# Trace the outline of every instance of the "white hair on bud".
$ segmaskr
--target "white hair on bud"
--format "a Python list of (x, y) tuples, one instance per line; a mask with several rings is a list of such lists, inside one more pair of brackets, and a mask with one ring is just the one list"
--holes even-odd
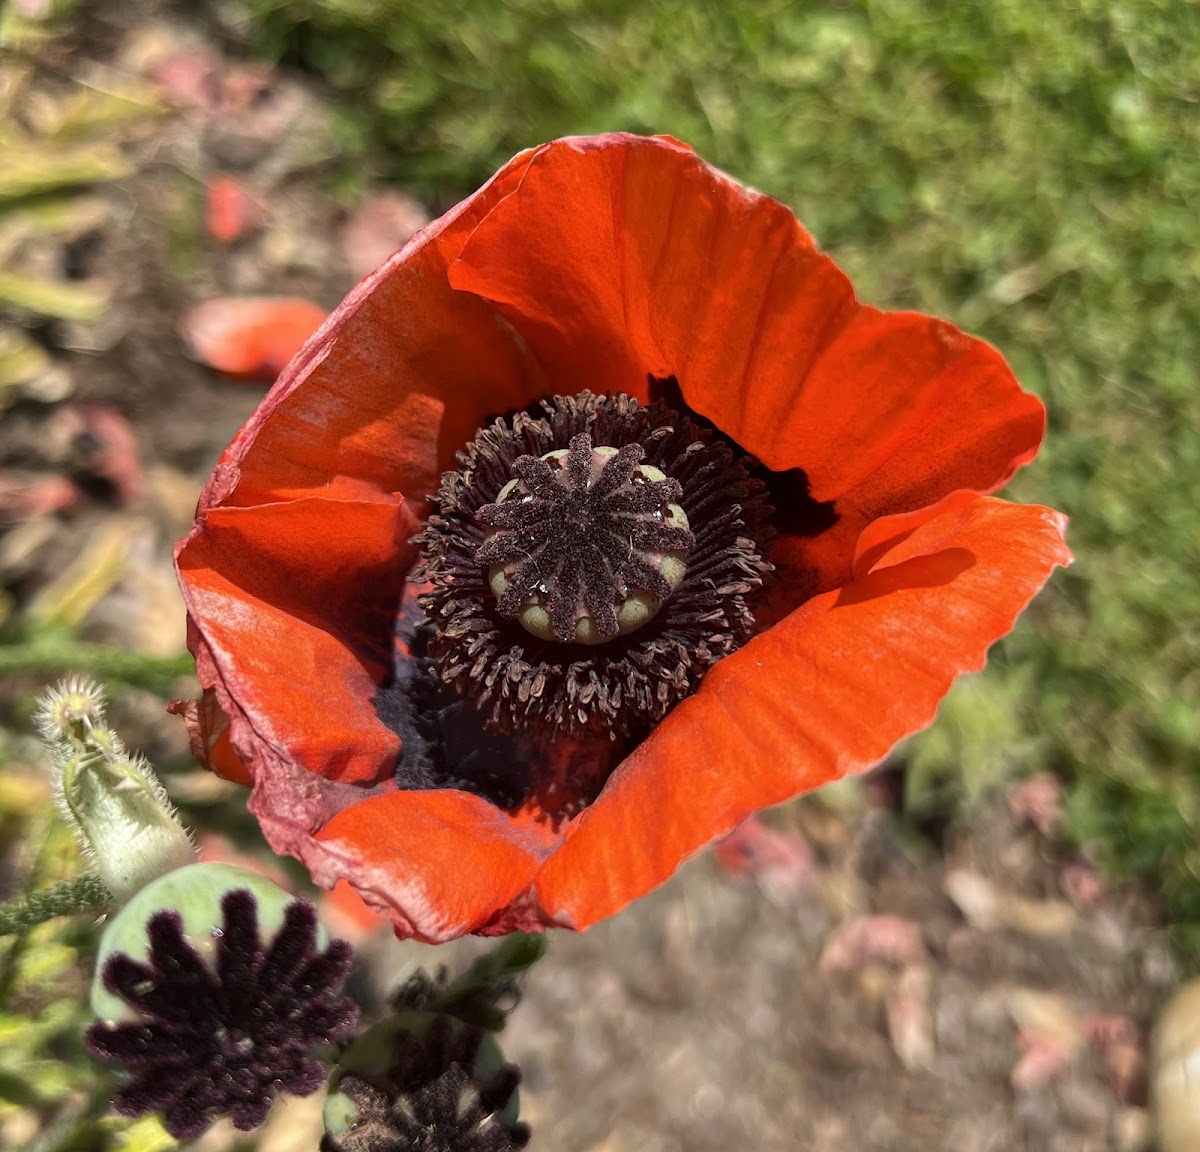
[(103, 690), (83, 678), (69, 678), (41, 695), (35, 721), (51, 756), (53, 797), (60, 814), (76, 835), (88, 866), (106, 884), (116, 903), (123, 904), (152, 879), (195, 861), (195, 847), (149, 762), (140, 754), (131, 754), (119, 736), (103, 723), (105, 708)]
[(103, 688), (92, 680), (79, 676), (71, 676), (61, 681), (56, 686), (45, 690), (39, 695), (37, 708), (34, 714), (34, 723), (44, 740), (51, 744), (70, 744), (79, 739), (79, 734), (97, 727), (103, 720), (106, 710), (105, 694)]

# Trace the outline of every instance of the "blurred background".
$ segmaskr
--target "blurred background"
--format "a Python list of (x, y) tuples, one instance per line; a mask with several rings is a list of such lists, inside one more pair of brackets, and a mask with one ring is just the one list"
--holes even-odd
[[(676, 135), (732, 175), (788, 203), (871, 304), (936, 313), (995, 344), (1050, 411), (1046, 446), (1009, 494), (1067, 511), (1077, 565), (1057, 575), (981, 674), (957, 685), (933, 726), (874, 774), (770, 813), (645, 902), (584, 937), (557, 937), (510, 1026), (509, 1057), (522, 1062), (535, 1148), (621, 1152), (625, 1149), (1147, 1149), (1146, 1033), (1164, 999), (1200, 957), (1200, 385), (1200, 246), (1200, 6), (1180, 0), (1009, 0), (953, 5), (930, 0), (608, 0), (455, 0), (225, 0), (207, 5), (136, 0), (9, 0), (0, 23), (0, 895), (54, 880), (78, 868), (52, 814), (29, 718), (36, 690), (66, 671), (89, 671), (111, 686), (118, 730), (158, 764), (172, 794), (215, 852), (258, 852), (238, 795), (188, 765), (186, 739), (161, 705), (192, 690), (169, 549), (188, 527), (200, 483), (288, 355), (356, 280), (520, 149), (560, 135), (618, 129)], [(91, 927), (57, 924), (0, 944), (0, 1147), (169, 1149), (162, 1129), (104, 1119), (105, 1087), (78, 1045)], [(375, 933), (354, 908), (330, 907), (362, 941), (378, 985), (407, 964), (456, 963), (474, 944), (428, 954)], [(313, 1148), (311, 1115), (245, 1147)], [(243, 296), (276, 300), (249, 334), (231, 335)]]

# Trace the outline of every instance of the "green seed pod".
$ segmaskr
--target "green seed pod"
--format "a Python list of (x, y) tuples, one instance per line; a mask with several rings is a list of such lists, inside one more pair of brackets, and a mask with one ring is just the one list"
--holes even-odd
[[(222, 863), (197, 863), (168, 872), (147, 884), (112, 918), (102, 935), (91, 992), (91, 1005), (98, 1018), (112, 1022), (134, 1017), (123, 1001), (103, 987), (101, 976), (106, 959), (117, 952), (145, 962), (150, 950), (146, 924), (157, 911), (170, 908), (180, 914), (186, 939), (208, 960), (212, 956), (221, 933), (221, 900), (227, 893), (241, 889), (248, 890), (256, 901), (260, 934), (265, 942), (271, 940), (282, 924), (285, 909), (297, 898), (256, 872)], [(329, 942), (328, 932), (318, 924), (317, 947), (324, 948)]]

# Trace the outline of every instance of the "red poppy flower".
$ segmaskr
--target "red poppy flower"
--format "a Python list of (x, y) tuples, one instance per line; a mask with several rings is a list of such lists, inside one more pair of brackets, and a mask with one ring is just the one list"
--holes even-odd
[(430, 941), (554, 925), (581, 929), (620, 909), (754, 812), (876, 763), (901, 739), (927, 725), (956, 675), (983, 667), (985, 653), (1068, 554), (1061, 514), (988, 497), (1037, 452), (1045, 415), (995, 350), (938, 319), (865, 307), (784, 205), (741, 186), (671, 139), (610, 135), (562, 140), (519, 155), (474, 195), (422, 231), (354, 291), (291, 363), (220, 461), (177, 558), (204, 699), (192, 714), (197, 745), (214, 744), (216, 769), (253, 782), (250, 805), (275, 849), (298, 856), (322, 885), (344, 877), (403, 934)]

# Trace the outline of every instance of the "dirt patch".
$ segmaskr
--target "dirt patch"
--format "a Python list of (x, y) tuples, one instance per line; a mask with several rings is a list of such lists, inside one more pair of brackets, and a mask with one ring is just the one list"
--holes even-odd
[[(814, 1149), (823, 1152), (976, 1152), (1025, 1149), (1048, 1152), (1131, 1148), (1144, 1123), (1141, 1085), (1116, 1086), (1103, 1054), (1085, 1038), (1090, 1017), (1127, 1013), (1143, 1028), (1174, 979), (1163, 940), (1138, 902), (1107, 902), (1085, 914), (1064, 915), (1047, 936), (1005, 927), (972, 928), (944, 892), (948, 861), (900, 847), (892, 819), (860, 810), (834, 820), (844, 827), (846, 848), (823, 856), (807, 890), (792, 900), (772, 900), (755, 881), (737, 884), (705, 858), (688, 865), (667, 887), (582, 937), (555, 937), (550, 955), (529, 979), (527, 1000), (513, 1018), (506, 1049), (526, 1070), (525, 1104), (543, 1147), (563, 1150)], [(884, 949), (848, 970), (833, 972), (820, 959), (838, 925), (863, 916), (904, 916), (918, 926), (924, 955), (889, 964)], [(955, 835), (962, 850), (1001, 827), (1010, 865), (985, 874), (998, 891), (1016, 858), (1052, 885), (1054, 867), (1041, 858), (1048, 845), (1021, 831), (997, 808)], [(1062, 1022), (1065, 1057), (1047, 1076), (1015, 1088), (1012, 1081), (1038, 1017)], [(811, 799), (774, 814), (786, 825), (834, 819)], [(928, 1032), (914, 1062), (895, 1020), (908, 997), (909, 1025)], [(1042, 901), (1035, 886), (1003, 889), (1007, 895)]]

